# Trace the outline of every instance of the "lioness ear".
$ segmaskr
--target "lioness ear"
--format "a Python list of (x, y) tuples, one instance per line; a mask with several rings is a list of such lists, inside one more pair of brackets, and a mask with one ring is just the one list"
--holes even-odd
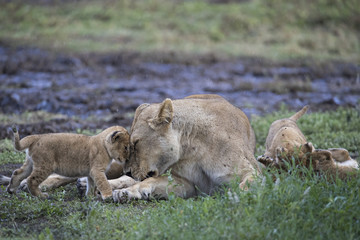
[(154, 119), (150, 119), (148, 122), (150, 126), (150, 127), (154, 129), (157, 126), (164, 124), (170, 124), (173, 118), (173, 105), (171, 99), (167, 98), (161, 104), (159, 111), (157, 115)]
[(137, 121), (140, 114), (143, 110), (149, 106), (151, 105), (147, 103), (143, 103), (145, 104), (141, 104), (136, 110), (134, 115), (134, 119), (132, 124), (130, 132), (131, 131), (132, 133), (135, 124)]

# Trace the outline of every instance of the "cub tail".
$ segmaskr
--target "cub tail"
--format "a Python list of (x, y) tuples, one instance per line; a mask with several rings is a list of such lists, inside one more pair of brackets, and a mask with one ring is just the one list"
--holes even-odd
[(289, 118), (290, 119), (296, 122), (296, 121), (306, 113), (309, 108), (309, 106), (307, 105), (305, 106), (299, 111)]
[(37, 135), (28, 136), (20, 140), (19, 134), (17, 126), (13, 125), (11, 129), (13, 133), (14, 148), (18, 151), (22, 151), (28, 148), (36, 141), (40, 138), (40, 137), (41, 136)]

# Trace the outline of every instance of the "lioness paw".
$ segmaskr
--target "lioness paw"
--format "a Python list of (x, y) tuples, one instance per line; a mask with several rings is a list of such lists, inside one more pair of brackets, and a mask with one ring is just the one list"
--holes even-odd
[(127, 189), (114, 190), (113, 193), (113, 198), (115, 202), (118, 202), (123, 203), (129, 201), (129, 200), (140, 199), (148, 200), (150, 197), (151, 193), (151, 189), (145, 188), (139, 190), (135, 188), (125, 188)]
[(126, 189), (122, 189), (120, 190), (114, 190), (113, 193), (113, 198), (114, 202), (125, 203), (129, 201), (131, 199), (140, 199), (141, 196), (137, 197), (139, 198), (134, 197), (134, 195), (130, 194), (128, 190)]

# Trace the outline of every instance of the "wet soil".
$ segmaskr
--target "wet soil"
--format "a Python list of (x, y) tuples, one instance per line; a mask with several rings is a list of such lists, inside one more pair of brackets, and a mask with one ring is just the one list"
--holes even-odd
[[(57, 54), (34, 48), (9, 48), (0, 44), (0, 114), (19, 114), (30, 111), (44, 111), (61, 115), (47, 120), (21, 124), (21, 134), (25, 135), (37, 133), (72, 131), (80, 129), (101, 129), (116, 124), (129, 127), (136, 107), (143, 103), (159, 102), (168, 97), (173, 99), (182, 98), (192, 94), (209, 93), (221, 95), (244, 111), (248, 116), (266, 114), (278, 110), (282, 103), (294, 111), (308, 103), (313, 111), (335, 109), (340, 106), (357, 107), (360, 99), (360, 66), (349, 63), (332, 62), (318, 65), (311, 61), (299, 61), (276, 63), (257, 58), (245, 58), (226, 60), (210, 56), (179, 56), (172, 54), (153, 54), (123, 53), (75, 55)], [(0, 139), (8, 137), (7, 129), (12, 123), (2, 123), (0, 127)]]

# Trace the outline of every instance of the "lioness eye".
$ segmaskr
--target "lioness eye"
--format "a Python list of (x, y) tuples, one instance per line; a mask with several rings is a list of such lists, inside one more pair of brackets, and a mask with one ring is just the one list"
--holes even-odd
[(127, 146), (123, 147), (126, 149), (124, 150), (128, 150), (128, 147)]

